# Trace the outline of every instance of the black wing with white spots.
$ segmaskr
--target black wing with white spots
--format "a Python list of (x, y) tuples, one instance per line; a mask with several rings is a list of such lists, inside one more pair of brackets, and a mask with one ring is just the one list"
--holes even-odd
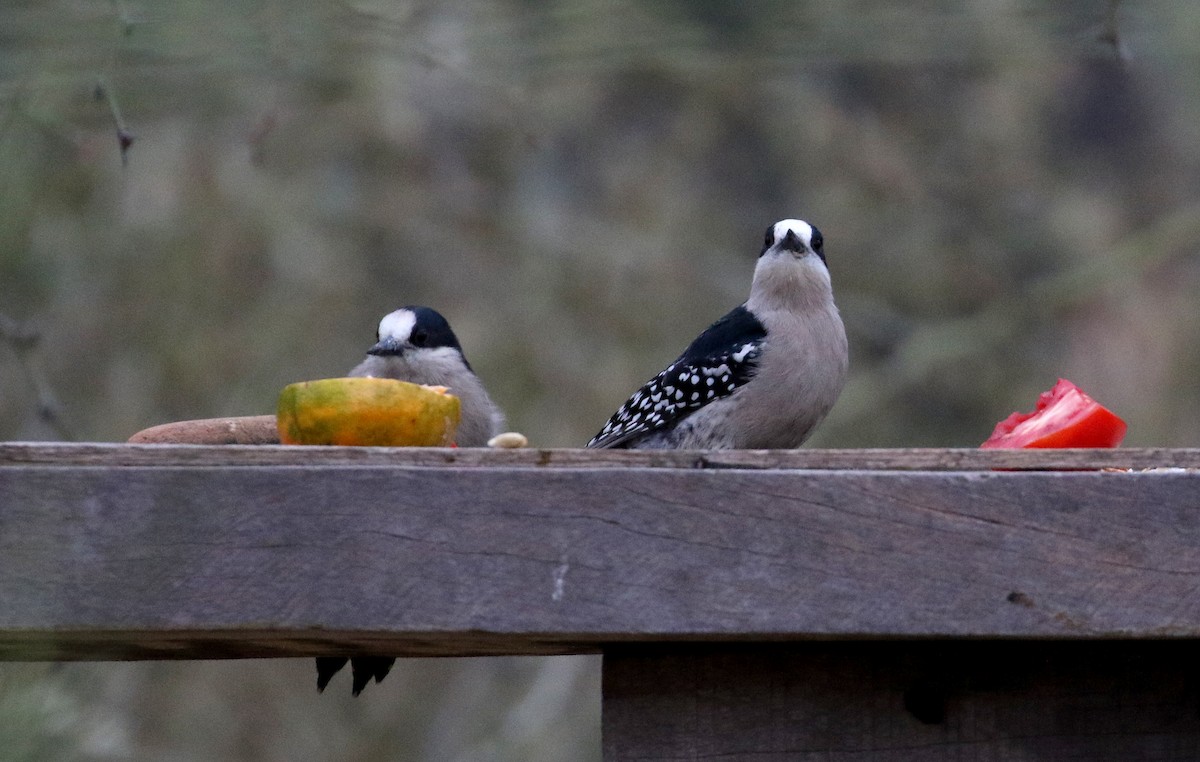
[(640, 437), (671, 426), (703, 406), (731, 394), (753, 376), (766, 335), (764, 325), (743, 305), (734, 309), (701, 333), (674, 362), (635, 393), (609, 420), (587, 446), (593, 448), (610, 448), (627, 446)]

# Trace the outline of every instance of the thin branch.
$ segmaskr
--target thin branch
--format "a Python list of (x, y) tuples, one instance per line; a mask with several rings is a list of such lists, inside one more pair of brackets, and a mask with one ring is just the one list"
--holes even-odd
[(130, 13), (127, 3), (122, 0), (113, 0), (112, 4), (117, 17), (118, 24), (122, 35), (127, 37), (132, 35), (135, 26), (142, 21)]
[(133, 133), (128, 130), (113, 90), (103, 78), (99, 78), (96, 83), (94, 94), (95, 98), (106, 102), (113, 119), (122, 161), (125, 166), (128, 162), (128, 151), (135, 139)]
[(41, 420), (54, 429), (61, 439), (71, 441), (76, 438), (66, 419), (65, 410), (42, 371), (37, 360), (37, 353), (41, 338), (40, 332), (31, 322), (20, 322), (0, 312), (0, 341), (8, 344), (14, 353), (37, 397), (38, 415)]
[(1119, 10), (1122, 0), (1109, 0), (1099, 37), (1100, 42), (1110, 47), (1118, 60), (1125, 61), (1130, 60), (1130, 55), (1124, 43), (1120, 27)]
[[(105, 102), (114, 122), (115, 132), (123, 165), (128, 165), (128, 152), (135, 139), (134, 135), (128, 128), (121, 112), (120, 107), (113, 89), (103, 76), (98, 76), (94, 90), (95, 100)], [(113, 11), (116, 16), (120, 37), (124, 38), (131, 36), (136, 25), (141, 22), (131, 14), (124, 0), (112, 0)], [(113, 47), (109, 70), (115, 69), (119, 50), (122, 43), (118, 41)]]

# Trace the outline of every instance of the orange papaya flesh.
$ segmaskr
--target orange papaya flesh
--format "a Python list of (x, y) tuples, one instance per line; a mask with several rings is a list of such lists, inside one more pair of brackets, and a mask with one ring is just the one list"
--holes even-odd
[(285, 387), (278, 400), (277, 423), (281, 443), (289, 444), (364, 446), (452, 446), (460, 415), (460, 401), (443, 387), (431, 387), (390, 379), (363, 377), (348, 377), (299, 382)]

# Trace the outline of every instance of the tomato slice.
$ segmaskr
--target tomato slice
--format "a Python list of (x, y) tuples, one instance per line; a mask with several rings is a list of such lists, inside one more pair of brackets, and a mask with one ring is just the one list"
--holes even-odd
[(992, 434), (980, 447), (986, 448), (1101, 448), (1118, 446), (1126, 434), (1127, 424), (1120, 418), (1096, 402), (1070, 381), (1060, 378), (1052, 389), (1039, 395), (1035, 411), (1028, 413), (1015, 412), (997, 424)]

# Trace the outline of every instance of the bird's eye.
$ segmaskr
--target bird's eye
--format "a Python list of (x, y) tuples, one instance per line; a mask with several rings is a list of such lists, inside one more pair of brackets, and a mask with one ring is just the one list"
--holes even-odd
[(774, 226), (772, 226), (767, 228), (764, 239), (764, 248), (769, 248), (774, 242)]
[(822, 251), (823, 243), (823, 236), (818, 232), (814, 232), (811, 241), (812, 248), (815, 253), (819, 253)]
[(418, 347), (425, 346), (428, 340), (428, 334), (426, 330), (422, 329), (415, 329), (410, 336), (410, 343)]

